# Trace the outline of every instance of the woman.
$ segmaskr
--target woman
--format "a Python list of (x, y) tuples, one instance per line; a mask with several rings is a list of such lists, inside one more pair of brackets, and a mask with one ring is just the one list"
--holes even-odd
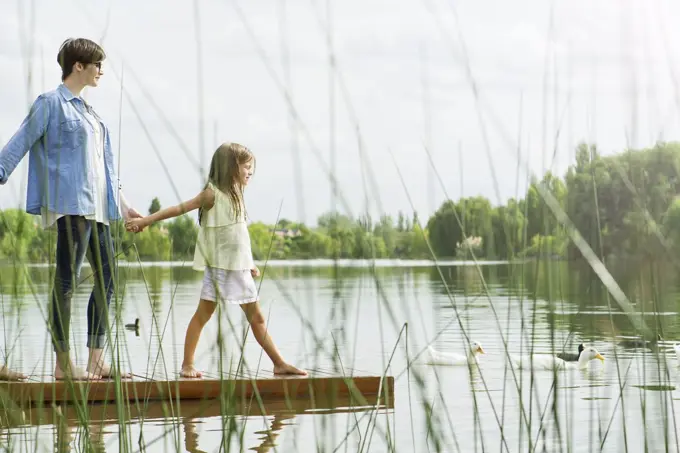
[[(108, 129), (97, 114), (79, 95), (86, 86), (97, 87), (103, 72), (104, 50), (97, 44), (87, 39), (67, 39), (59, 49), (57, 59), (62, 71), (62, 83), (55, 90), (39, 95), (19, 129), (0, 152), (0, 184), (4, 184), (26, 153), (30, 150), (26, 211), (41, 216), (44, 228), (57, 228), (56, 270), (50, 310), (50, 331), (56, 356), (54, 375), (56, 379), (96, 379), (112, 376), (112, 368), (104, 362), (103, 352), (107, 331), (108, 309), (113, 291), (113, 246), (108, 222), (119, 219), (121, 213), (125, 220), (141, 216), (126, 204), (116, 174)], [(69, 341), (71, 300), (85, 255), (94, 271), (95, 281), (87, 309), (88, 331), (87, 344), (89, 355), (86, 369), (76, 368), (69, 356)], [(123, 373), (120, 377), (128, 377), (129, 373)]]

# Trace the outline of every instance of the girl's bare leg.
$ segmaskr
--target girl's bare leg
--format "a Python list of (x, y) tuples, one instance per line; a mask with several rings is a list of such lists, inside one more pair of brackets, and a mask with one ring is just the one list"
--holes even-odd
[(275, 374), (284, 374), (307, 375), (307, 372), (299, 369), (285, 362), (275, 345), (271, 337), (268, 333), (264, 317), (260, 309), (259, 302), (255, 302), (247, 304), (240, 305), (245, 313), (254, 335), (260, 345), (272, 361)]
[(188, 326), (185, 337), (184, 356), (182, 367), (180, 374), (181, 376), (191, 378), (198, 378), (202, 377), (202, 373), (194, 368), (194, 354), (203, 328), (214, 312), (216, 307), (216, 302), (200, 299), (199, 305)]

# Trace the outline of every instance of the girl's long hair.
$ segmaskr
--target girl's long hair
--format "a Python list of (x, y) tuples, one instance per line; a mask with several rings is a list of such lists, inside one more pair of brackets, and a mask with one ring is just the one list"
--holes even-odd
[[(252, 160), (255, 164), (253, 155), (249, 149), (242, 145), (234, 143), (226, 143), (219, 146), (213, 155), (211, 162), (208, 181), (229, 197), (234, 210), (235, 218), (239, 219), (245, 209), (243, 198), (243, 187), (240, 181), (239, 174), (240, 166)], [(203, 207), (200, 207), (198, 216), (200, 225), (203, 213)]]

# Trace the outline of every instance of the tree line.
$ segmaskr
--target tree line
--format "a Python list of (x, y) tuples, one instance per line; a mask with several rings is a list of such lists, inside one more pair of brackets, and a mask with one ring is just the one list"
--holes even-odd
[[(477, 196), (445, 201), (423, 225), (416, 214), (399, 213), (395, 218), (386, 214), (375, 220), (365, 215), (353, 218), (337, 213), (327, 213), (321, 216), (314, 228), (285, 219), (272, 226), (257, 221), (248, 225), (255, 259), (302, 259), (325, 258), (356, 259), (384, 258), (405, 259), (432, 259), (432, 252), (439, 259), (512, 259), (538, 256), (559, 259), (579, 259), (581, 254), (569, 239), (564, 226), (557, 221), (552, 208), (543, 201), (542, 191), (548, 191), (582, 236), (601, 258), (649, 259), (673, 252), (674, 244), (680, 244), (680, 201), (677, 197), (680, 180), (680, 143), (657, 143), (654, 147), (637, 150), (631, 149), (614, 155), (602, 156), (595, 145), (580, 144), (576, 150), (575, 161), (561, 178), (547, 171), (540, 180), (532, 181), (522, 199), (509, 198), (504, 205), (495, 206), (485, 197)], [(117, 249), (129, 259), (156, 260), (190, 260), (193, 256), (198, 227), (195, 217), (185, 215), (150, 227), (136, 235), (125, 232), (121, 222), (113, 222), (112, 229)], [(40, 228), (38, 218), (16, 209), (7, 209), (0, 215), (0, 254), (3, 258), (43, 262), (52, 260), (56, 233)], [(156, 197), (149, 206), (149, 214), (162, 208)]]

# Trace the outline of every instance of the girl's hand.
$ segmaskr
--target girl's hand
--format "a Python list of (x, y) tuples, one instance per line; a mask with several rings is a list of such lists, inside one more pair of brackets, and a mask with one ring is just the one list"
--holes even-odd
[(130, 219), (125, 222), (126, 230), (130, 232), (140, 232), (145, 228), (146, 224), (146, 223), (143, 218), (133, 218), (135, 219)]
[(260, 274), (260, 272), (258, 268), (257, 267), (253, 267), (255, 268), (251, 269), (251, 274), (254, 278), (259, 276)]

